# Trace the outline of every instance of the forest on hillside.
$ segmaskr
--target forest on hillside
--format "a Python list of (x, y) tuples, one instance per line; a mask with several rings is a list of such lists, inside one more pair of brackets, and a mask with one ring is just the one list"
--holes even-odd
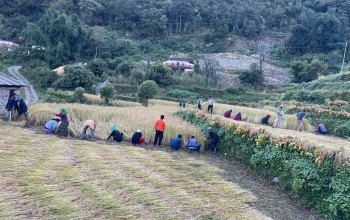
[[(334, 73), (339, 72), (345, 43), (350, 37), (350, 0), (295, 0), (291, 1), (283, 0), (248, 0), (244, 1), (230, 0), (77, 0), (16, 0), (9, 3), (5, 0), (0, 0), (0, 38), (20, 43), (22, 47), (15, 56), (25, 60), (42, 60), (52, 69), (65, 64), (91, 60), (92, 58), (113, 59), (120, 57), (128, 59), (138, 60), (151, 58), (156, 59), (164, 59), (174, 52), (182, 52), (194, 56), (199, 53), (209, 53), (224, 52), (235, 43), (235, 39), (239, 38), (252, 39), (261, 39), (269, 37), (282, 39), (282, 44), (273, 50), (275, 60), (281, 60), (282, 64), (292, 68), (292, 73), (317, 69), (316, 75)], [(29, 56), (22, 57), (34, 44), (46, 49), (33, 51)], [(295, 81), (309, 81), (315, 79), (315, 70), (311, 75)], [(111, 68), (116, 67), (120, 61)]]

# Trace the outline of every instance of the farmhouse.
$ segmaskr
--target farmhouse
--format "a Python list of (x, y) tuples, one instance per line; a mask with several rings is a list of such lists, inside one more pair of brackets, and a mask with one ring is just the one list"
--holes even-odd
[[(19, 90), (22, 86), (26, 86), (25, 84), (20, 81), (13, 78), (5, 74), (0, 72), (0, 117), (4, 116), (7, 114), (6, 105), (10, 96), (17, 90)], [(18, 93), (20, 92), (15, 92)]]

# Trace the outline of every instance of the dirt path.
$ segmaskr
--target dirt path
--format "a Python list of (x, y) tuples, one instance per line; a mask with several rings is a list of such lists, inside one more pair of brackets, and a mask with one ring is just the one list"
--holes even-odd
[(10, 74), (18, 80), (22, 81), (23, 83), (27, 85), (24, 89), (26, 96), (25, 102), (28, 104), (38, 102), (38, 96), (34, 88), (27, 79), (20, 74), (19, 71), (21, 67), (22, 66), (12, 66), (7, 68)]

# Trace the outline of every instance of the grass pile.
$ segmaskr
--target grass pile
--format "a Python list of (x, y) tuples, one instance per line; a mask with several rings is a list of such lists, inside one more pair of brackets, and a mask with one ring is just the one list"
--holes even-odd
[[(268, 108), (261, 109), (245, 107), (241, 106), (236, 106), (216, 103), (215, 105), (214, 103), (214, 114), (217, 115), (223, 116), (225, 112), (231, 109), (232, 109), (232, 117), (234, 117), (239, 111), (242, 115), (242, 121), (258, 124), (260, 124), (260, 120), (267, 115), (271, 115), (271, 117), (269, 121), (271, 125), (272, 125), (276, 118), (276, 113), (274, 109)], [(297, 120), (296, 115), (294, 115), (286, 114), (283, 118), (283, 128), (285, 129), (296, 130), (298, 126), (297, 124)], [(307, 114), (303, 121), (304, 125), (304, 130), (308, 132), (314, 132), (315, 128), (311, 125), (310, 124), (307, 119)], [(203, 110), (205, 111), (207, 110), (207, 106), (206, 102), (203, 106)]]
[(314, 149), (319, 149), (323, 158), (333, 157), (336, 158), (336, 164), (345, 164), (350, 166), (350, 141), (332, 136), (326, 136), (313, 133), (304, 132), (300, 132), (293, 130), (274, 128), (268, 126), (257, 124), (253, 124), (248, 122), (242, 121), (235, 121), (231, 119), (224, 118), (223, 116), (209, 115), (203, 112), (199, 111), (196, 112), (197, 116), (206, 118), (212, 123), (218, 123), (223, 126), (233, 127), (237, 127), (241, 130), (247, 130), (251, 134), (263, 134), (268, 137), (279, 146), (283, 145), (287, 142), (290, 143), (294, 143), (295, 147), (308, 151)]
[(124, 133), (124, 134), (127, 139), (131, 139), (134, 132), (138, 129), (140, 129), (146, 139), (146, 142), (151, 143), (155, 133), (154, 125), (156, 120), (158, 120), (162, 114), (165, 115), (166, 127), (164, 134), (164, 143), (168, 144), (170, 140), (180, 134), (184, 136), (184, 141), (188, 140), (193, 134), (201, 144), (205, 141), (205, 136), (196, 127), (185, 122), (179, 118), (172, 115), (172, 113), (178, 111), (179, 107), (176, 103), (164, 101), (151, 100), (148, 108), (131, 102), (128, 107), (114, 107), (98, 106), (79, 104), (65, 104), (43, 103), (34, 104), (30, 106), (30, 115), (29, 120), (31, 125), (38, 126), (42, 126), (49, 120), (54, 117), (54, 113), (58, 113), (59, 109), (63, 107), (67, 109), (70, 122), (69, 129), (71, 136), (78, 137), (83, 129), (85, 120), (91, 119), (95, 121), (97, 125), (95, 136), (98, 139), (105, 139), (110, 135), (112, 125), (116, 125), (118, 130)]
[(232, 183), (227, 182), (220, 177), (221, 170), (214, 166), (193, 158), (179, 157), (166, 152), (149, 150), (127, 146), (104, 145), (93, 142), (63, 139), (52, 136), (37, 134), (32, 131), (23, 129), (19, 127), (9, 126), (7, 122), (1, 122), (0, 157), (0, 219), (133, 219), (270, 219), (255, 209), (248, 204), (256, 201), (255, 197), (249, 192)]

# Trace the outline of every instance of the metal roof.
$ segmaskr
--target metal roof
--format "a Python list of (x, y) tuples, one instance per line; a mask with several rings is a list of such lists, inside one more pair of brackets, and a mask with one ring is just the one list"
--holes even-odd
[(0, 73), (0, 86), (26, 86), (26, 84), (21, 81), (7, 75), (1, 72)]

